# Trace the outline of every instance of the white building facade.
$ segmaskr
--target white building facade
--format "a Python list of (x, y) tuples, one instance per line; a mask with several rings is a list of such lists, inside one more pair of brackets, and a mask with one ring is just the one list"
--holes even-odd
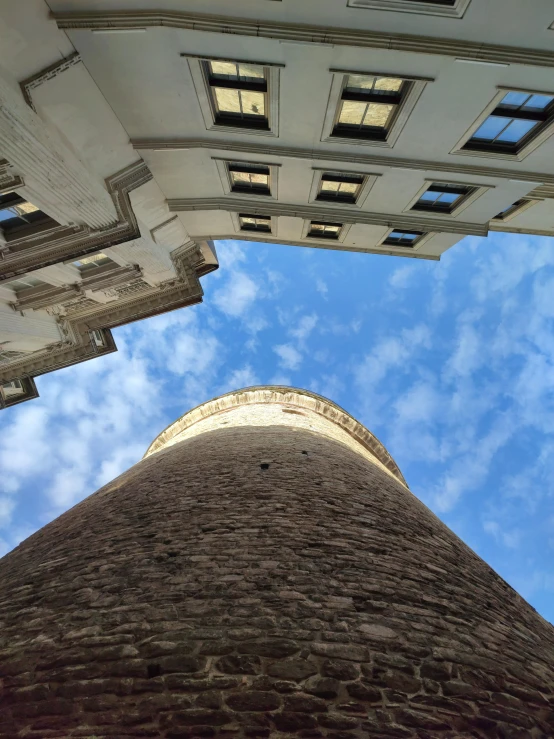
[(98, 0), (0, 0), (0, 382), (4, 405), (35, 395), (33, 376), (114, 349), (110, 327), (202, 300), (199, 277), (217, 266), (213, 240), (230, 238), (434, 259), (466, 235), (485, 235), (491, 231), (554, 235), (554, 8), (549, 0), (460, 0), (238, 0)]

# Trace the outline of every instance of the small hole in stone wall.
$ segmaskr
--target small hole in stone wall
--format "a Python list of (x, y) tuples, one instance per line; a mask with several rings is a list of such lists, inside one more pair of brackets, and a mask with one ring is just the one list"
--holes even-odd
[(151, 664), (147, 665), (147, 674), (148, 678), (154, 678), (160, 676), (162, 672), (161, 670), (161, 666), (158, 664)]
[(172, 551), (168, 551), (170, 552), (167, 552), (168, 557), (174, 557), (178, 556), (178, 552)]
[(302, 451), (302, 454), (308, 456), (308, 452), (306, 451)]
[(305, 414), (302, 412), (290, 409), (282, 409), (282, 412), (292, 414), (304, 416)]
[(269, 469), (269, 463), (262, 463), (261, 462), (260, 467), (262, 470), (266, 470)]

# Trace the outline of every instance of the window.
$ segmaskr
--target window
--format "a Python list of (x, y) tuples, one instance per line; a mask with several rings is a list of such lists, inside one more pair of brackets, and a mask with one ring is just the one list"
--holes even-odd
[(527, 146), (531, 142), (551, 124), (554, 119), (554, 95), (515, 91), (503, 92), (494, 108), (473, 132), (462, 148), (466, 151), (476, 151), (488, 153), (514, 156), (520, 154)]
[(366, 178), (362, 175), (324, 172), (321, 177), (316, 200), (321, 201), (338, 202), (354, 204), (357, 202), (363, 184)]
[(476, 190), (469, 186), (457, 184), (450, 184), (432, 183), (420, 196), (416, 202), (412, 207), (413, 210), (419, 210), (450, 214), (471, 194)]
[(269, 130), (269, 109), (267, 72), (265, 67), (253, 64), (217, 60), (203, 62), (203, 67), (210, 93), (210, 100), (216, 125), (226, 125)]
[(271, 231), (271, 218), (266, 216), (243, 214), (239, 214), (239, 219), (240, 229), (244, 231), (256, 231), (270, 233)]
[(86, 272), (88, 275), (94, 273), (97, 269), (114, 263), (108, 256), (101, 252), (99, 253), (83, 257), (78, 260), (72, 262), (72, 264), (82, 272)]
[(494, 217), (494, 220), (507, 221), (526, 210), (540, 201), (528, 198), (521, 198), (508, 206)]
[(323, 126), (322, 141), (339, 142), (351, 144), (354, 139), (358, 144), (392, 147), (400, 134), (429, 79), (405, 76), (332, 69), (333, 77), (328, 105)]
[(2, 385), (3, 390), (6, 397), (23, 394), (25, 391), (22, 383), (20, 379), (16, 379)]
[(317, 221), (311, 221), (307, 235), (309, 237), (321, 239), (329, 239), (338, 240), (343, 227), (343, 223), (333, 223)]
[(412, 247), (425, 235), (423, 232), (415, 231), (406, 231), (395, 229), (390, 232), (382, 243), (388, 245), (402, 247)]
[(5, 235), (16, 237), (23, 234), (28, 228), (36, 225), (51, 224), (56, 225), (54, 221), (37, 207), (14, 192), (11, 192), (0, 196), (0, 227)]
[(247, 194), (270, 195), (270, 169), (268, 165), (252, 164), (242, 162), (228, 163), (228, 169), (231, 186), (231, 192)]
[(27, 276), (20, 278), (7, 282), (6, 286), (10, 288), (16, 292), (29, 288), (37, 287), (46, 284), (42, 281), (32, 276)]
[(105, 346), (105, 341), (101, 330), (94, 329), (89, 332), (94, 347), (101, 347)]
[(336, 135), (357, 138), (369, 138), (384, 141), (404, 96), (410, 84), (401, 79), (392, 77), (380, 77), (356, 75), (346, 75), (332, 135)]
[(248, 60), (202, 57), (192, 54), (182, 53), (181, 56), (186, 58), (198, 100), (202, 116), (207, 130), (226, 130), (230, 132), (274, 136), (278, 135), (279, 76), (281, 68), (286, 65), (279, 63)]

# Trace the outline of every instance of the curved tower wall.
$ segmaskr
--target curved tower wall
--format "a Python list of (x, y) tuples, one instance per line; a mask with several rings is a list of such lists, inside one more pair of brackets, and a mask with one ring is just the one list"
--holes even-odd
[[(146, 459), (22, 543), (0, 561), (0, 737), (157, 737), (177, 739), (200, 737), (291, 737), (445, 739), (551, 738), (554, 734), (554, 629), (433, 515), (391, 471), (395, 465), (378, 441), (353, 424), (348, 444), (321, 430), (278, 423), (202, 426), (210, 414), (206, 408), (194, 417), (185, 417), (161, 434)], [(237, 393), (238, 405), (258, 405), (259, 396)], [(342, 411), (330, 403), (326, 418)], [(244, 419), (242, 412), (231, 411), (227, 418)], [(365, 452), (372, 446), (379, 465)], [(308, 402), (325, 401), (305, 393)]]

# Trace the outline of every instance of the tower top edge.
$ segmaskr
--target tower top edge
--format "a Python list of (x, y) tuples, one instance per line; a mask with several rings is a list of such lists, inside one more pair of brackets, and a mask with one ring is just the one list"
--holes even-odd
[(206, 418), (248, 405), (272, 404), (295, 407), (313, 412), (333, 423), (349, 435), (380, 462), (399, 482), (408, 487), (399, 467), (385, 447), (370, 431), (339, 405), (325, 397), (305, 389), (276, 385), (260, 385), (238, 389), (213, 398), (195, 407), (170, 424), (155, 438), (146, 451), (143, 458), (146, 458), (160, 451), (170, 444), (173, 439)]

